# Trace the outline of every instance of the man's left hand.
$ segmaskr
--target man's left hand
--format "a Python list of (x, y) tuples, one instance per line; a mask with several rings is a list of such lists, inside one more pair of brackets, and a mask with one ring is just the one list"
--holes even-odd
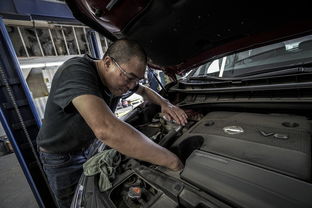
[(169, 102), (166, 102), (161, 105), (161, 112), (164, 116), (166, 120), (170, 120), (171, 121), (173, 120), (180, 125), (184, 125), (183, 126), (187, 123), (187, 119), (188, 117), (186, 113), (180, 108), (174, 105)]

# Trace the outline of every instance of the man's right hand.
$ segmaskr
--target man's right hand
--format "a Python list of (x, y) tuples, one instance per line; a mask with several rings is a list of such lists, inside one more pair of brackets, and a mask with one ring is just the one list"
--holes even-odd
[(167, 167), (168, 168), (173, 171), (181, 171), (184, 167), (183, 163), (181, 161), (177, 156), (173, 154), (173, 158), (169, 163)]

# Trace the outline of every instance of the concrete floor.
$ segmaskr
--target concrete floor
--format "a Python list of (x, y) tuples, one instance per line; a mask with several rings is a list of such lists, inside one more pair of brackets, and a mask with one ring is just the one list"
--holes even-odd
[(0, 208), (37, 208), (39, 207), (35, 199), (26, 179), (14, 153), (0, 156)]

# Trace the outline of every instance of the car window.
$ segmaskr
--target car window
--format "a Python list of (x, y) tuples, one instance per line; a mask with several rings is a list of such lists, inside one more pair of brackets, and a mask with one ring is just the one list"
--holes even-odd
[(271, 69), (273, 70), (278, 68), (290, 66), (294, 66), (297, 64), (301, 64), (308, 63), (312, 62), (312, 35), (306, 36), (273, 44), (240, 52), (219, 58), (202, 65), (195, 69), (193, 69), (193, 73), (191, 73), (191, 77), (198, 77), (207, 75), (211, 76), (222, 77), (236, 77), (243, 76), (249, 73), (260, 73)]

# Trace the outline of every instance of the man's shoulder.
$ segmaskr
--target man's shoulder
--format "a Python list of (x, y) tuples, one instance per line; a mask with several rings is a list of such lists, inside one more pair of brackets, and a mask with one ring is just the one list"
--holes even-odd
[(73, 57), (64, 62), (64, 64), (69, 65), (75, 64), (88, 65), (92, 66), (93, 65), (93, 61), (90, 59), (85, 55), (86, 56), (79, 56)]
[(58, 69), (59, 73), (63, 73), (65, 71), (69, 73), (75, 72), (75, 71), (79, 73), (84, 71), (92, 74), (96, 72), (96, 68), (94, 61), (91, 60), (84, 56), (82, 57), (78, 56), (69, 59), (62, 64)]

